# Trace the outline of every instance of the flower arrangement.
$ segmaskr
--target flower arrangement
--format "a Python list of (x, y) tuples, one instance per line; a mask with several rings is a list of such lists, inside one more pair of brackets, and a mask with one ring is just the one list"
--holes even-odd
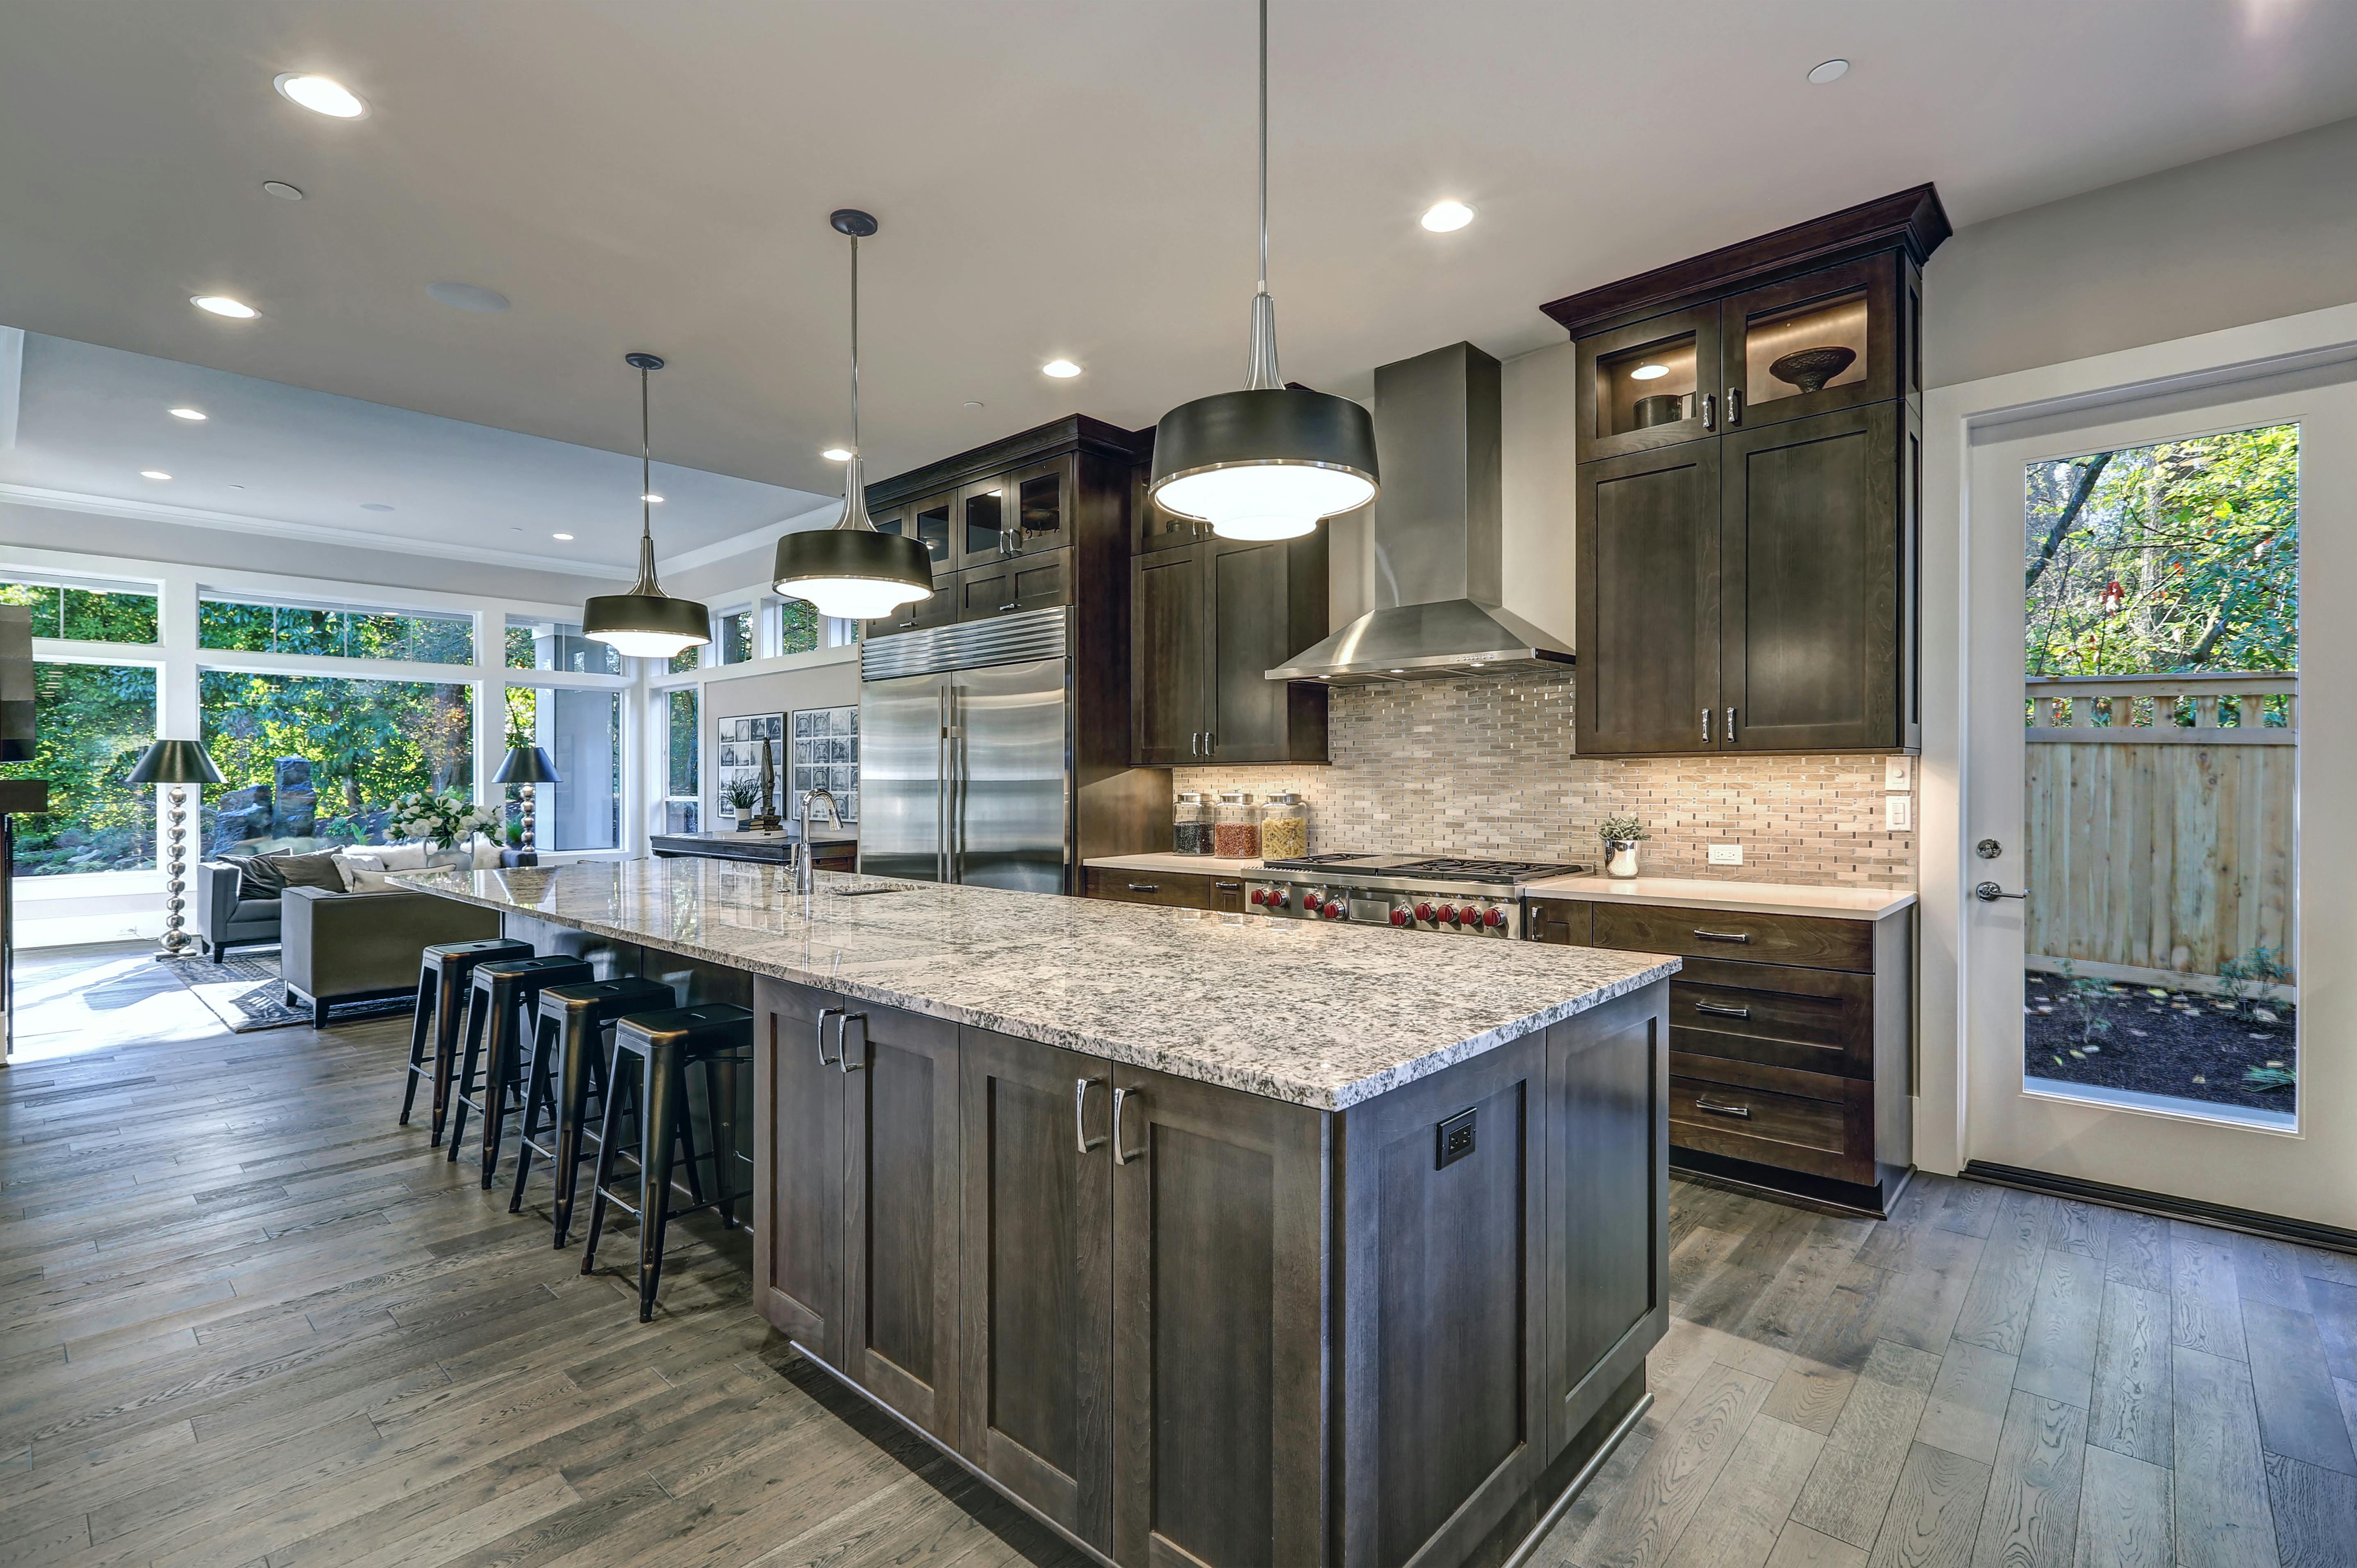
[(440, 849), (456, 848), (475, 833), (491, 829), (499, 822), (499, 813), (491, 808), (477, 805), (457, 792), (413, 791), (398, 797), (393, 805), (389, 827), (405, 838), (424, 838)]

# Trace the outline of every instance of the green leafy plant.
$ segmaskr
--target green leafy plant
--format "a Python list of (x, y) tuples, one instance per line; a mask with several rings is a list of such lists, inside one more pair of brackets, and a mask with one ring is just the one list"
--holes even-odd
[(1607, 844), (1641, 842), (1649, 839), (1650, 834), (1640, 819), (1632, 815), (1623, 816), (1608, 816), (1599, 822), (1598, 831), (1600, 840)]
[(2263, 944), (2255, 946), (2239, 957), (2220, 963), (2217, 977), (2223, 983), (2238, 1015), (2250, 1017), (2259, 1004), (2270, 999), (2273, 987), (2290, 983), (2292, 972), (2282, 961), (2282, 949)]
[(2074, 1049), (2081, 1051), (2101, 1051), (2101, 1036), (2110, 1034), (2114, 1026), (2105, 1012), (2115, 996), (2111, 982), (2078, 974), (2072, 962), (2065, 959), (2058, 972), (2070, 1014), (2070, 1024), (2078, 1043)]
[(728, 781), (722, 789), (723, 798), (738, 812), (743, 813), (753, 809), (758, 800), (758, 789), (750, 779), (739, 778)]
[(2273, 1092), (2294, 1089), (2297, 1081), (2297, 1069), (2287, 1065), (2271, 1064), (2246, 1069), (2244, 1076), (2245, 1087), (2263, 1092)]

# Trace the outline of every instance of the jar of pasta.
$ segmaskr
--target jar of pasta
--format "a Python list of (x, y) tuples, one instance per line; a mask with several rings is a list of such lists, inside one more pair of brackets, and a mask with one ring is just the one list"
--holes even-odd
[(1260, 854), (1266, 861), (1300, 857), (1308, 853), (1308, 809), (1298, 793), (1282, 790), (1265, 797), (1260, 818)]
[(1212, 812), (1213, 854), (1231, 859), (1254, 859), (1260, 855), (1259, 811), (1249, 793), (1238, 790), (1222, 791)]

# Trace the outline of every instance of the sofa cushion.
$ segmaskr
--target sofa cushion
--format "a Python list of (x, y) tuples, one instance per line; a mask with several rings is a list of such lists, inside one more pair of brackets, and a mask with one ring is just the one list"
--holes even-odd
[(338, 867), (336, 855), (331, 852), (303, 854), (288, 854), (277, 859), (274, 865), (282, 887), (294, 886), (319, 887), (336, 891), (344, 891), (344, 878)]
[(241, 897), (231, 912), (230, 921), (231, 928), (264, 925), (274, 925), (281, 918), (282, 904), (279, 898), (256, 899)]
[(381, 863), (381, 869), (391, 871), (420, 870), (425, 868), (429, 846), (422, 841), (371, 846), (369, 852)]
[(240, 876), (239, 900), (274, 900), (285, 884), (283, 873), (284, 863), (288, 857), (287, 852), (281, 850), (254, 854), (222, 854), (217, 857), (219, 861), (235, 867)]

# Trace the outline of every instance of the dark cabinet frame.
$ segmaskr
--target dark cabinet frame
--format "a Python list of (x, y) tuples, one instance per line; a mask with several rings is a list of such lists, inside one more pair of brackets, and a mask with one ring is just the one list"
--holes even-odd
[[(1720, 446), (1713, 440), (1638, 452), (1580, 466), (1577, 475), (1575, 615), (1581, 657), (1576, 667), (1575, 736), (1580, 755), (1639, 755), (1717, 749), (1715, 718), (1721, 684), (1717, 643), (1721, 615)], [(1676, 475), (1688, 493), (1654, 497), (1629, 524), (1629, 539), (1606, 536), (1602, 518), (1605, 488), (1663, 483)], [(1605, 556), (1624, 547), (1638, 553), (1624, 561)]]
[[(1135, 557), (1131, 566), (1133, 704), (1132, 763), (1136, 766), (1328, 761), (1328, 691), (1313, 682), (1269, 682), (1265, 672), (1327, 635), (1327, 537), (1323, 529), (1303, 538), (1275, 542), (1211, 540)], [(1176, 605), (1161, 614), (1165, 595), (1176, 596)]]
[[(1720, 312), (1715, 304), (1663, 315), (1577, 341), (1577, 414), (1580, 437), (1577, 446), (1582, 461), (1621, 456), (1695, 439), (1719, 429), (1719, 386), (1722, 358)], [(1614, 434), (1603, 434), (1599, 425), (1598, 371), (1602, 361), (1631, 355), (1647, 347), (1687, 337), (1695, 341), (1695, 383), (1691, 413), (1684, 420)]]
[[(1901, 366), (1907, 357), (1900, 256), (1894, 251), (1827, 268), (1730, 297), (1720, 304), (1721, 383), (1723, 427), (1726, 433), (1893, 400), (1902, 396)], [(1867, 317), (1867, 372), (1857, 381), (1754, 403), (1741, 393), (1749, 356), (1748, 324), (1752, 317), (1791, 310), (1851, 292), (1862, 292)]]

